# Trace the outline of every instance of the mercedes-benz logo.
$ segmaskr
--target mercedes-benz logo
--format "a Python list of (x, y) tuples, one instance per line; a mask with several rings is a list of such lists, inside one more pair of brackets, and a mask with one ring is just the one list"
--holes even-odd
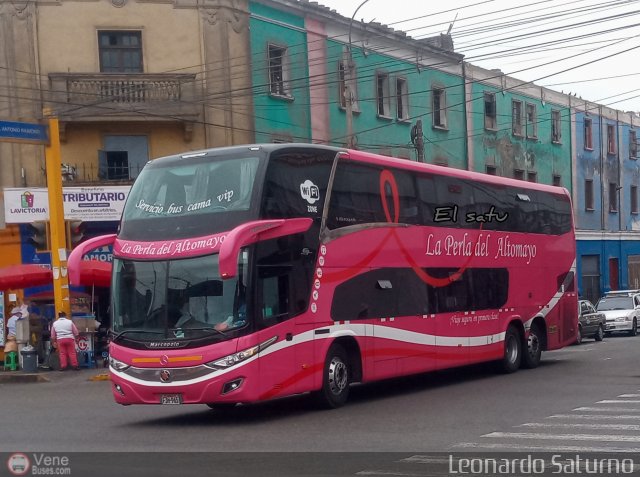
[(171, 381), (171, 373), (169, 370), (165, 369), (162, 369), (160, 373), (160, 380), (163, 382), (167, 382)]
[(169, 357), (166, 355), (162, 355), (160, 358), (160, 364), (164, 366), (166, 366), (169, 362)]

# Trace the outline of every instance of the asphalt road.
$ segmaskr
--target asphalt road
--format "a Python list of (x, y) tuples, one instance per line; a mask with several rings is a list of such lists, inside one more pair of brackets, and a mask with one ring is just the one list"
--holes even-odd
[[(305, 396), (238, 408), (225, 412), (210, 411), (206, 406), (119, 406), (112, 401), (109, 381), (89, 381), (99, 370), (47, 374), (50, 383), (0, 384), (0, 400), (2, 407), (0, 453), (23, 452), (32, 459), (39, 453), (74, 456), (77, 467), (82, 460), (92, 469), (110, 469), (118, 461), (127, 469), (155, 469), (154, 475), (176, 475), (174, 467), (202, 471), (199, 475), (249, 475), (250, 471), (238, 468), (239, 461), (264, 475), (326, 475), (438, 475), (428, 467), (455, 452), (614, 452), (640, 455), (640, 380), (637, 355), (640, 337), (610, 337), (599, 343), (587, 339), (583, 344), (544, 354), (541, 367), (509, 375), (496, 374), (492, 366), (477, 366), (354, 387), (347, 407), (329, 411), (316, 410)], [(96, 456), (93, 452), (116, 452)], [(323, 470), (314, 472), (314, 462)], [(213, 454), (221, 451), (241, 454)]]

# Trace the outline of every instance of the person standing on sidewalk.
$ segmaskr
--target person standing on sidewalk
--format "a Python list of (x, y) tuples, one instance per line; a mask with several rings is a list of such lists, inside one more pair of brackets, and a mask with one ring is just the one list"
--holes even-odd
[(51, 339), (53, 344), (57, 345), (61, 366), (60, 371), (67, 369), (67, 363), (70, 362), (74, 370), (80, 370), (75, 348), (76, 338), (79, 333), (74, 323), (66, 317), (66, 312), (59, 312), (58, 318), (53, 324), (51, 330)]
[(22, 319), (22, 313), (18, 308), (14, 308), (10, 317), (7, 323), (7, 332), (6, 341), (4, 349), (4, 353), (14, 352), (18, 352), (18, 347), (16, 339), (17, 331), (17, 324), (18, 320)]

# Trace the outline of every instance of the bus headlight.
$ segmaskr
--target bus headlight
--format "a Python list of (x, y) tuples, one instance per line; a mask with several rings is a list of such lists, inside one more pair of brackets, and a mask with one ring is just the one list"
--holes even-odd
[(277, 341), (277, 335), (258, 345), (213, 361), (205, 363), (205, 365), (214, 369), (227, 369), (256, 355)]
[(110, 356), (109, 361), (110, 367), (114, 368), (117, 371), (123, 371), (129, 368), (130, 366)]

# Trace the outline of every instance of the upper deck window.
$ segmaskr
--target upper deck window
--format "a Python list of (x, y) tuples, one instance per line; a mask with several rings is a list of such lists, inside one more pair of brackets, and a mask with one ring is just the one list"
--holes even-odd
[[(210, 215), (230, 211), (249, 211), (259, 161), (258, 157), (241, 157), (229, 159), (219, 160), (208, 158), (183, 159), (184, 163), (176, 162), (166, 165), (153, 167), (153, 162), (143, 170), (132, 188), (123, 213), (123, 230), (136, 224), (147, 240), (155, 240), (159, 238), (206, 235), (219, 231), (205, 218)], [(175, 228), (175, 234), (169, 230)]]

